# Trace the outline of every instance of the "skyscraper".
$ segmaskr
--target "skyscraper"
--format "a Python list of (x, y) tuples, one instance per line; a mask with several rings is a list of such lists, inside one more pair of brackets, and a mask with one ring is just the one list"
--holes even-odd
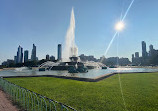
[(150, 45), (149, 48), (149, 56), (152, 56), (154, 51), (153, 45)]
[(28, 62), (28, 50), (25, 50), (24, 53), (24, 62)]
[(135, 57), (138, 58), (139, 58), (139, 52), (135, 52)]
[(17, 56), (14, 56), (14, 62), (16, 65), (17, 61)]
[(142, 57), (145, 58), (147, 57), (146, 45), (145, 41), (142, 41)]
[(36, 61), (36, 47), (33, 43), (33, 46), (31, 58), (32, 61)]
[(23, 48), (19, 45), (17, 53), (17, 63), (22, 63), (23, 61)]
[(48, 54), (46, 56), (46, 60), (50, 60), (50, 58)]
[(53, 57), (52, 55), (50, 58), (51, 61), (54, 61), (55, 59), (54, 55)]
[(132, 64), (134, 61), (134, 54), (132, 54)]
[(62, 56), (62, 45), (60, 44), (58, 44), (58, 60), (61, 60)]

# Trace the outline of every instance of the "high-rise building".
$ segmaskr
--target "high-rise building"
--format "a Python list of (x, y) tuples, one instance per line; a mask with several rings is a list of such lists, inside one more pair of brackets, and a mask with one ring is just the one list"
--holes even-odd
[(16, 65), (17, 61), (17, 56), (14, 56), (14, 62)]
[(146, 58), (148, 54), (147, 53), (146, 49), (146, 45), (145, 41), (142, 41), (142, 57), (145, 58)]
[(28, 62), (28, 52), (29, 54), (28, 50), (25, 50), (24, 53), (24, 62)]
[(153, 45), (150, 45), (149, 48), (149, 56), (152, 56), (154, 52), (154, 50)]
[(135, 52), (135, 58), (139, 58), (139, 52)]
[(33, 43), (33, 46), (31, 58), (32, 61), (36, 61), (36, 47)]
[(55, 59), (54, 55), (53, 57), (52, 55), (50, 58), (51, 61), (54, 61)]
[(132, 54), (132, 58), (134, 58), (134, 54)]
[(132, 54), (132, 64), (134, 61), (134, 54)]
[(46, 56), (46, 60), (50, 60), (50, 58), (48, 54)]
[(58, 60), (61, 60), (62, 56), (62, 45), (60, 44), (58, 44)]
[(23, 48), (19, 45), (17, 53), (17, 63), (22, 63), (23, 61)]
[(152, 43), (149, 47), (150, 50), (153, 50), (154, 49)]

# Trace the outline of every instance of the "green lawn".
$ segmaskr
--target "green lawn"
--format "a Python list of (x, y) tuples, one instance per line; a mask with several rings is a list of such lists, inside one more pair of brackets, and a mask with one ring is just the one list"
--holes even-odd
[[(123, 101), (120, 88), (119, 79), (118, 75), (115, 75), (110, 77), (99, 82), (85, 82), (73, 80), (63, 79), (58, 78), (46, 77), (14, 78), (7, 78), (7, 80), (21, 86), (38, 93), (46, 96), (50, 98), (58, 101), (73, 107), (74, 108), (78, 110), (89, 111), (126, 111)], [(158, 73), (139, 73), (135, 74), (121, 74), (120, 77), (122, 85), (123, 93), (126, 105), (127, 110), (130, 111), (158, 111)]]

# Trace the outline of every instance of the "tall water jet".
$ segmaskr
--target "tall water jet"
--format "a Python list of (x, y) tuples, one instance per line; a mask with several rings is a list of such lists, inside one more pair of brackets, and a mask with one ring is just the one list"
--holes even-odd
[(66, 70), (70, 73), (84, 73), (88, 72), (88, 69), (91, 69), (103, 67), (104, 65), (100, 63), (92, 62), (87, 62), (85, 63), (79, 60), (81, 59), (78, 56), (78, 49), (75, 43), (75, 20), (74, 11), (72, 7), (70, 22), (70, 24), (66, 34), (65, 41), (65, 46), (64, 48), (62, 61), (59, 61), (55, 63), (53, 62), (46, 62), (40, 65), (39, 70), (39, 71), (52, 70)]
[(70, 25), (67, 31), (65, 39), (65, 45), (63, 55), (63, 60), (65, 61), (69, 61), (69, 57), (77, 57), (78, 55), (78, 49), (75, 43), (75, 22), (74, 9), (72, 8), (70, 21)]

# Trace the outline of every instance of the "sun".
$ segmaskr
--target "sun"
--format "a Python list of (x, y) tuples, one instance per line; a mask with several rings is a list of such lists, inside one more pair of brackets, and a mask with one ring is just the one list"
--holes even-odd
[(117, 22), (115, 26), (115, 30), (120, 31), (122, 31), (124, 28), (124, 23), (122, 21), (118, 21), (120, 22)]

